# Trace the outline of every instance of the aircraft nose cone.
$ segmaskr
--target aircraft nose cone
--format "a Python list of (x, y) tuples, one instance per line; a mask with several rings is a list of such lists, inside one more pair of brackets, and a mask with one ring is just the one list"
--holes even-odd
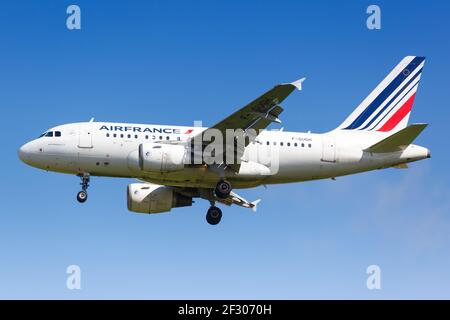
[(18, 151), (18, 156), (21, 161), (27, 164), (30, 159), (30, 148), (29, 143), (27, 143), (20, 147)]

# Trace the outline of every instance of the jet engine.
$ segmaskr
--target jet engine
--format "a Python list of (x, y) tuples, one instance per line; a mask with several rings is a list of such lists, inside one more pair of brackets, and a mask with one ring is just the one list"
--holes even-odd
[(191, 206), (193, 202), (191, 197), (184, 196), (176, 192), (171, 188), (154, 184), (146, 183), (135, 183), (133, 184), (129, 184), (127, 190), (127, 202), (128, 210), (140, 213), (158, 213), (170, 211), (172, 208), (188, 206)]
[(146, 143), (139, 146), (138, 159), (140, 170), (147, 172), (155, 171), (162, 172), (182, 170), (184, 166), (186, 151), (185, 147), (182, 145), (158, 144), (154, 143)]

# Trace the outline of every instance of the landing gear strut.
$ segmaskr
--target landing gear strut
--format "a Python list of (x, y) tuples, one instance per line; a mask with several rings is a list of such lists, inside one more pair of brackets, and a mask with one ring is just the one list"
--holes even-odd
[(213, 205), (208, 209), (206, 216), (206, 219), (208, 223), (212, 225), (216, 225), (221, 221), (222, 215), (222, 211), (217, 207)]
[(87, 192), (87, 188), (89, 187), (90, 177), (89, 173), (84, 173), (79, 175), (80, 179), (81, 177), (81, 181), (80, 185), (82, 186), (82, 189), (79, 193), (78, 191), (77, 198), (78, 202), (83, 203), (87, 200), (88, 195)]
[(228, 181), (224, 180), (220, 180), (217, 184), (215, 189), (214, 192), (217, 197), (221, 199), (225, 199), (229, 196), (232, 189), (232, 187), (230, 183)]

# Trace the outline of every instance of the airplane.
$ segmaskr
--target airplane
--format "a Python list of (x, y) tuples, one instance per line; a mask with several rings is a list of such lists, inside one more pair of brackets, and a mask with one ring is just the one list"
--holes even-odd
[[(273, 184), (300, 182), (321, 179), (329, 179), (383, 168), (408, 168), (408, 163), (432, 157), (430, 150), (412, 143), (428, 124), (422, 123), (407, 125), (425, 61), (425, 57), (407, 56), (393, 69), (337, 128), (322, 134), (265, 129), (272, 123), (280, 123), (279, 115), (284, 111), (280, 105), (295, 89), (302, 90), (303, 79), (278, 85), (245, 106), (211, 127), (158, 125), (101, 122), (94, 121), (65, 124), (47, 130), (42, 135), (20, 147), (17, 155), (24, 163), (43, 170), (76, 175), (81, 179), (81, 191), (76, 195), (80, 204), (86, 201), (91, 176), (134, 178), (139, 182), (129, 184), (127, 188), (127, 206), (130, 211), (149, 214), (167, 212), (174, 208), (192, 206), (194, 197), (209, 201), (210, 205), (206, 215), (207, 223), (217, 225), (222, 219), (222, 211), (215, 204), (236, 205), (255, 211), (260, 200), (251, 202), (238, 195), (234, 190)], [(219, 139), (221, 135), (225, 136), (231, 131), (239, 131), (240, 135), (225, 139)], [(214, 141), (217, 149), (211, 148), (209, 158), (204, 156), (208, 148)]]

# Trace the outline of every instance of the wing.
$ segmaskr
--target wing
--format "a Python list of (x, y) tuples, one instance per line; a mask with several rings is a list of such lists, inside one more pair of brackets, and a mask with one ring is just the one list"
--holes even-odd
[[(278, 118), (284, 109), (279, 104), (291, 94), (296, 88), (301, 91), (303, 82), (305, 78), (290, 83), (277, 85), (272, 89), (268, 91), (261, 96), (213, 126), (200, 133), (197, 137), (193, 137), (193, 140), (201, 138), (203, 145), (207, 145), (211, 142), (209, 137), (213, 136), (219, 132), (222, 134), (224, 147), (222, 149), (226, 159), (227, 142), (229, 145), (235, 142), (225, 141), (226, 133), (226, 129), (241, 130), (242, 134), (250, 139), (242, 139), (244, 149), (249, 143), (255, 139), (260, 130), (266, 128), (271, 122), (282, 123)], [(237, 151), (235, 146), (231, 145), (234, 152), (243, 152), (243, 149)]]
[[(190, 197), (198, 197), (210, 201), (216, 201), (229, 206), (233, 204), (239, 205), (239, 206), (252, 209), (256, 213), (258, 203), (262, 200), (260, 199), (256, 200), (252, 202), (247, 201), (247, 200), (236, 193), (232, 191), (228, 197), (224, 199), (220, 199), (215, 197), (211, 189), (201, 188), (177, 187), (170, 187), (176, 192), (182, 195)], [(145, 180), (140, 180), (145, 182)]]
[(240, 196), (236, 193), (232, 191), (227, 199), (218, 199), (216, 200), (228, 206), (234, 204), (241, 206), (241, 207), (250, 208), (255, 212), (257, 211), (257, 204), (262, 200), (260, 199), (256, 200), (252, 202), (247, 201), (246, 199)]

